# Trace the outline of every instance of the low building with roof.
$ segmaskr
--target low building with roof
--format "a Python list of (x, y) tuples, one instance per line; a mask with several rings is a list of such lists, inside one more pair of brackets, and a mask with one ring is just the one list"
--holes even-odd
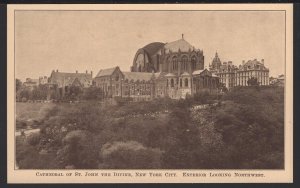
[(33, 88), (38, 86), (39, 84), (39, 79), (26, 78), (26, 81), (22, 84), (27, 88), (28, 88), (32, 90)]
[[(87, 71), (84, 73), (79, 73), (77, 70), (75, 73), (59, 72), (58, 70), (54, 71), (54, 69), (51, 73), (50, 77), (48, 78), (48, 82), (47, 84), (51, 92), (48, 92), (50, 96), (50, 93), (57, 93), (55, 94), (60, 96), (57, 98), (63, 98), (68, 91), (71, 86), (76, 86), (82, 88), (87, 88), (91, 86), (92, 84), (92, 70), (90, 73)], [(49, 99), (52, 97), (48, 96), (47, 98)]]
[(270, 77), (269, 79), (270, 85), (275, 86), (284, 87), (285, 81), (285, 75), (283, 74), (279, 75), (277, 76), (279, 77)]

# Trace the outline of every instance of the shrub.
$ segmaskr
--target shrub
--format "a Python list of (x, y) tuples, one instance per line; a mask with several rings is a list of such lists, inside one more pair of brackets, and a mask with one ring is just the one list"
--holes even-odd
[(102, 162), (98, 168), (105, 168), (114, 169), (118, 168), (123, 169), (156, 169), (161, 167), (161, 162), (160, 160), (162, 152), (158, 149), (146, 148), (141, 144), (137, 142), (133, 141), (129, 141), (125, 142), (120, 142), (108, 143), (103, 146), (100, 152), (100, 157), (101, 155)]
[(40, 133), (32, 133), (27, 137), (27, 141), (30, 145), (35, 146), (38, 144), (39, 144), (41, 137)]

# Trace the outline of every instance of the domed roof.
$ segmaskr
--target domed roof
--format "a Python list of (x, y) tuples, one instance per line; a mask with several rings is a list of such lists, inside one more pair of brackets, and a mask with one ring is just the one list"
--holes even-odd
[(189, 43), (182, 38), (182, 39), (177, 40), (173, 42), (168, 43), (165, 45), (165, 49), (167, 50), (171, 50), (172, 52), (176, 52), (180, 50), (180, 51), (184, 52), (188, 52), (189, 50), (193, 50), (194, 47)]
[(154, 42), (152, 43), (151, 43), (147, 45), (142, 48), (143, 49), (147, 52), (149, 56), (151, 56), (161, 49), (166, 44), (159, 42)]
[(218, 53), (216, 52), (215, 56), (212, 62), (212, 65), (221, 65), (221, 61), (219, 57), (218, 58)]

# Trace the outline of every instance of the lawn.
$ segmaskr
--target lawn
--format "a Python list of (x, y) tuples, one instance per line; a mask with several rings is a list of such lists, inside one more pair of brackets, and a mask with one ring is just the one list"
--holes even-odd
[(16, 116), (17, 120), (22, 121), (35, 121), (33, 120), (39, 121), (43, 119), (50, 110), (56, 106), (56, 104), (50, 103), (21, 103), (17, 102), (16, 105)]

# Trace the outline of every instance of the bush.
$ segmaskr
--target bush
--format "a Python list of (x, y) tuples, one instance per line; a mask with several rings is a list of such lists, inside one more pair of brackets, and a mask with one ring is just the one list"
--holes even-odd
[(141, 144), (137, 142), (133, 141), (128, 141), (126, 142), (120, 142), (108, 143), (103, 146), (100, 152), (100, 157), (101, 155), (102, 162), (99, 166), (99, 168), (118, 169), (157, 169), (161, 167), (161, 162), (160, 160), (162, 152), (158, 149), (146, 148)]
[(27, 141), (30, 145), (35, 146), (38, 144), (39, 144), (41, 137), (40, 133), (32, 133), (27, 137)]

